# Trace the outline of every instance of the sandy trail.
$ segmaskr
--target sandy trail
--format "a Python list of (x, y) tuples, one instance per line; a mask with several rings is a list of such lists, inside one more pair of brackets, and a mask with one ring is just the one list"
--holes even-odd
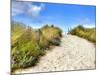
[(42, 72), (55, 71), (70, 70), (86, 69), (95, 69), (95, 46), (91, 43), (84, 39), (80, 38), (76, 36), (70, 35), (66, 35), (68, 36), (63, 36), (61, 40), (61, 45), (56, 47), (51, 50), (47, 51), (46, 56), (45, 54), (42, 58), (41, 56), (39, 63), (35, 66), (27, 69), (22, 70), (18, 70), (14, 72), (17, 73), (27, 73)]

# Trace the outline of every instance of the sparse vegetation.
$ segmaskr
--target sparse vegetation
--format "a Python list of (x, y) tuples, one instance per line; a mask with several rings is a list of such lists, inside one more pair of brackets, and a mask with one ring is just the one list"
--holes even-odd
[(72, 29), (68, 32), (69, 34), (76, 35), (80, 37), (84, 38), (94, 43), (96, 43), (96, 32), (95, 28), (86, 28), (80, 25)]
[(45, 54), (45, 50), (51, 46), (54, 45), (58, 45), (60, 44), (60, 40), (62, 31), (57, 27), (56, 27), (53, 25), (49, 26), (47, 25), (41, 28), (36, 30), (31, 28), (31, 27), (25, 25), (20, 23), (14, 22), (12, 22), (11, 29), (11, 46), (12, 52), (11, 50), (12, 60), (12, 71), (19, 68), (24, 68), (28, 67), (33, 66), (38, 62), (39, 58)]

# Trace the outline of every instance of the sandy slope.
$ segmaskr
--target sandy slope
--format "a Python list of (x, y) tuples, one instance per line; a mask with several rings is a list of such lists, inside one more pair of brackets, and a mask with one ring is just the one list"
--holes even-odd
[(55, 71), (70, 70), (86, 69), (95, 69), (95, 46), (91, 43), (84, 39), (77, 37), (78, 36), (66, 35), (68, 36), (63, 36), (63, 38), (61, 40), (61, 46), (56, 47), (46, 53), (46, 55), (42, 57), (41, 58), (38, 64), (34, 67), (33, 67), (26, 69), (22, 70), (18, 70), (14, 73), (27, 73), (40, 72)]

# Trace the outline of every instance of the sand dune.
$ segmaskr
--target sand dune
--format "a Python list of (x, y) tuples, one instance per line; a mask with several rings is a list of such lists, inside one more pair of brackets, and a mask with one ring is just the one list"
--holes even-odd
[(95, 47), (93, 43), (91, 43), (88, 41), (82, 38), (80, 38), (76, 36), (70, 35), (66, 35), (68, 36), (63, 36), (61, 40), (61, 45), (56, 47), (51, 50), (47, 51), (46, 56), (45, 54), (42, 58), (41, 56), (39, 63), (35, 66), (27, 69), (17, 70), (15, 72), (16, 74), (21, 73), (28, 73), (41, 72), (56, 71), (71, 70), (87, 69), (95, 69)]

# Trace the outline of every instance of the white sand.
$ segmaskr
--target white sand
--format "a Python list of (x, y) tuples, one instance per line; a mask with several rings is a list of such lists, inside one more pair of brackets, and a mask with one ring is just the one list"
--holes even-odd
[(29, 69), (17, 70), (15, 72), (16, 74), (21, 73), (28, 73), (41, 72), (56, 71), (71, 70), (87, 69), (95, 69), (95, 46), (93, 44), (86, 40), (78, 37), (77, 36), (67, 35), (68, 36), (63, 36), (63, 38), (61, 40), (61, 46), (58, 46), (54, 48), (51, 50), (47, 51), (46, 56), (45, 54), (42, 58), (41, 56), (39, 63), (34, 67), (28, 68)]

